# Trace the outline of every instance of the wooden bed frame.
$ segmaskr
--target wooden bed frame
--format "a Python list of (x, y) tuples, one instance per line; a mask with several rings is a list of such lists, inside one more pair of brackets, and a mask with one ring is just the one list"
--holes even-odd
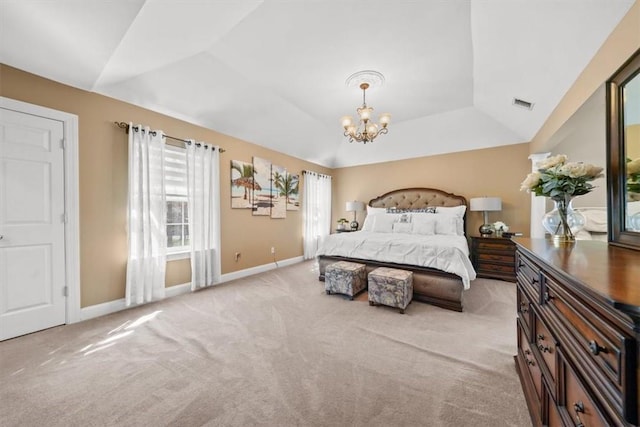
[[(462, 279), (456, 275), (431, 268), (358, 259), (323, 255), (318, 257), (319, 265), (319, 280), (324, 282), (324, 273), (327, 265), (340, 261), (350, 261), (367, 264), (367, 273), (376, 268), (382, 266), (407, 270), (413, 272), (413, 299), (456, 311), (463, 311), (463, 286)], [(462, 196), (451, 194), (438, 189), (424, 188), (409, 188), (391, 191), (371, 200), (368, 206), (382, 208), (395, 207), (399, 209), (417, 209), (427, 207), (453, 207), (467, 204), (466, 199)], [(465, 216), (465, 231), (466, 229), (466, 214)]]

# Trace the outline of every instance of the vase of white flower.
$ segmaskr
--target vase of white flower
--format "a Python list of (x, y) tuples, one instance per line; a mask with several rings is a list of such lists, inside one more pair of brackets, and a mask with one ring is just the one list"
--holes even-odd
[(544, 227), (552, 237), (554, 241), (558, 243), (565, 242), (571, 242), (575, 240), (575, 234), (583, 228), (586, 222), (584, 216), (580, 213), (573, 210), (572, 203), (572, 196), (565, 194), (563, 198), (554, 201), (555, 206), (553, 210), (544, 215), (542, 222)]
[(595, 187), (589, 182), (603, 176), (602, 172), (603, 168), (580, 162), (567, 162), (567, 155), (557, 155), (540, 162), (537, 166), (539, 171), (530, 173), (521, 184), (521, 190), (532, 192), (537, 196), (543, 196), (550, 197), (554, 202), (555, 208), (543, 217), (543, 225), (550, 234), (555, 242), (571, 242), (575, 240), (575, 233), (584, 227), (585, 219), (582, 215), (574, 211), (571, 204), (573, 197), (589, 193)]

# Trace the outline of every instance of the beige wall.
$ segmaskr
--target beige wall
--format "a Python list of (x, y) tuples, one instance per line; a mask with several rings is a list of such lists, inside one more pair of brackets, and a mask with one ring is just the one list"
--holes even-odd
[[(337, 218), (344, 217), (351, 220), (352, 214), (344, 210), (346, 201), (355, 200), (367, 202), (371, 199), (394, 189), (417, 187), (435, 188), (463, 196), (468, 200), (473, 197), (492, 196), (502, 197), (503, 211), (489, 213), (489, 220), (493, 222), (501, 220), (510, 226), (511, 230), (529, 234), (530, 211), (530, 197), (528, 193), (519, 191), (520, 184), (530, 170), (529, 151), (529, 144), (518, 144), (513, 145), (396, 161), (333, 170), (334, 185), (332, 221), (335, 229)], [(478, 227), (482, 224), (482, 212), (467, 212), (467, 234), (477, 234)], [(362, 224), (365, 214), (360, 213), (357, 220)]]
[[(252, 156), (264, 157), (294, 173), (306, 169), (328, 174), (331, 170), (280, 153), (114, 99), (66, 86), (4, 65), (0, 65), (0, 96), (14, 99), (74, 114), (79, 117), (80, 229), (81, 302), (83, 307), (124, 298), (127, 249), (126, 228), (127, 156), (127, 136), (123, 130), (114, 125), (114, 120), (145, 124), (177, 137), (192, 138), (217, 144), (227, 150), (221, 157), (221, 216), (222, 272), (227, 273), (273, 262), (270, 247), (276, 246), (277, 260), (302, 256), (302, 211), (287, 212), (287, 219), (271, 219), (267, 217), (253, 217), (250, 210), (230, 209), (230, 160), (252, 161)], [(180, 260), (167, 263), (167, 286), (184, 283), (190, 280), (189, 260)], [(240, 261), (234, 262), (234, 252), (241, 252)]]
[(600, 86), (610, 78), (615, 72), (636, 50), (640, 49), (640, 0), (636, 1), (605, 42), (565, 95), (544, 124), (532, 140), (530, 146), (530, 153), (536, 153), (549, 151), (553, 148), (552, 143), (552, 136), (596, 90)]

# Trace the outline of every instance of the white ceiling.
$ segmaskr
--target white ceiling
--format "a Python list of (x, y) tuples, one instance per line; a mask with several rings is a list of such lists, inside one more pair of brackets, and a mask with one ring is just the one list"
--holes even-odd
[[(332, 168), (526, 142), (530, 140), (635, 0), (366, 0), (124, 0), (0, 0), (0, 62), (76, 87), (113, 97)], [(367, 91), (367, 102), (377, 113), (391, 112), (390, 133), (367, 145), (347, 143), (338, 120), (345, 114), (354, 115), (362, 100), (361, 90), (344, 85), (347, 77), (358, 70), (380, 70), (387, 80), (385, 86)], [(535, 103), (532, 111), (511, 105), (514, 96)], [(127, 117), (105, 118), (128, 121)]]

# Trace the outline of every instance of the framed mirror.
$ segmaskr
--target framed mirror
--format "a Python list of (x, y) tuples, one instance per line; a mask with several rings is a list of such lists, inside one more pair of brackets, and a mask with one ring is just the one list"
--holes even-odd
[(608, 171), (607, 175), (609, 206), (609, 240), (612, 244), (640, 250), (640, 49), (607, 81), (607, 151)]

